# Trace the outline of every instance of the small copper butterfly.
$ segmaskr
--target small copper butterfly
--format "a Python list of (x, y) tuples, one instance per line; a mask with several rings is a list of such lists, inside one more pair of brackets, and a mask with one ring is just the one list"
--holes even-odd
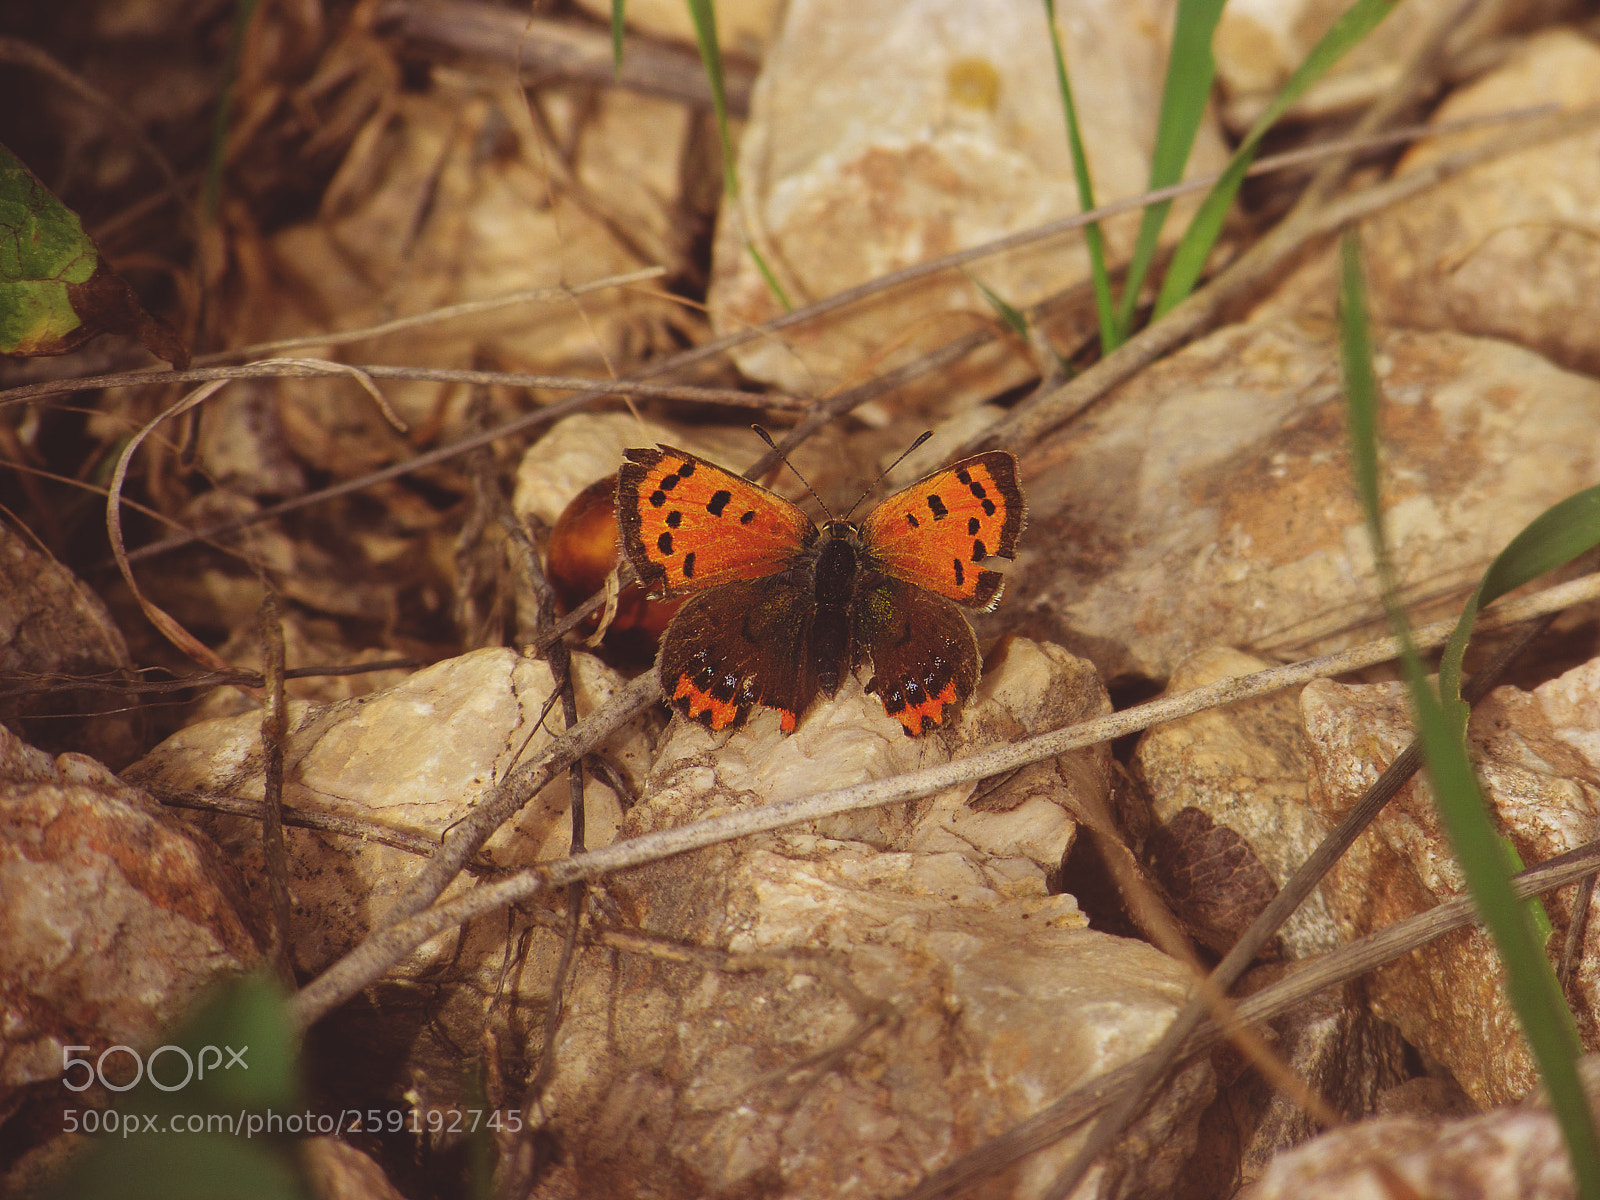
[(682, 449), (627, 449), (617, 485), (617, 514), (623, 547), (647, 592), (654, 597), (689, 596), (667, 629), (656, 668), (665, 695), (680, 711), (717, 731), (741, 724), (754, 704), (778, 710), (782, 730), (789, 733), (819, 692), (833, 696), (843, 677), (870, 656), (875, 674), (867, 686), (912, 737), (926, 733), (972, 693), (981, 669), (976, 637), (957, 604), (984, 611), (997, 605), (1005, 578), (983, 564), (992, 557), (1011, 559), (1027, 517), (1013, 454), (995, 450), (960, 460), (886, 499), (858, 524), (829, 518), (821, 529), (796, 506), (772, 492)]

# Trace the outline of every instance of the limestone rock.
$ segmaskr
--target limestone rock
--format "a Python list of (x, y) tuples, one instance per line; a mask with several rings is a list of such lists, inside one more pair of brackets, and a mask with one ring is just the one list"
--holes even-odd
[[(1274, 1161), (1255, 1185), (1238, 1195), (1240, 1200), (1388, 1200), (1402, 1187), (1409, 1193), (1424, 1196), (1462, 1195), (1494, 1200), (1563, 1200), (1576, 1192), (1557, 1122), (1541, 1100), (1465, 1118), (1383, 1117), (1336, 1130)], [(1581, 1066), (1591, 1108), (1600, 1094), (1600, 1072), (1592, 1055)]]
[[(57, 1099), (111, 1099), (105, 1091), (62, 1091), (64, 1048), (89, 1047), (74, 1056), (92, 1061), (116, 1044), (143, 1050), (213, 984), (252, 968), (260, 959), (259, 930), (248, 915), (238, 877), (209, 839), (89, 758), (75, 754), (52, 759), (0, 727), (0, 1050), (0, 1111), (8, 1112), (23, 1086), (47, 1081)], [(130, 1060), (120, 1052), (105, 1060), (105, 1075), (115, 1084), (132, 1074)]]
[[(741, 193), (737, 207), (725, 201), (719, 221), (710, 305), (718, 326), (731, 330), (782, 312), (745, 245), (755, 245), (795, 306), (825, 297), (896, 269), (1079, 211), (1043, 11), (1003, 0), (868, 0), (798, 0), (788, 5), (753, 94), (751, 116), (738, 147)], [(1172, 7), (1168, 0), (1096, 1), (1061, 8), (1061, 38), (1081, 103), (1080, 119), (1098, 198), (1135, 195), (1146, 187)], [(885, 349), (927, 335), (947, 341), (950, 329), (993, 320), (993, 309), (969, 280), (954, 272), (744, 347), (735, 354), (745, 374), (798, 391), (825, 393), (869, 365), (883, 370)], [(1011, 305), (1022, 307), (1087, 278), (1087, 259), (1080, 237), (979, 263), (972, 272)], [(940, 372), (936, 385), (944, 403), (959, 406), (1021, 380), (1028, 367), (991, 358)], [(1204, 123), (1189, 168), (1196, 173), (1220, 168), (1223, 148), (1210, 122)], [(1135, 216), (1106, 225), (1112, 260), (1125, 255), (1139, 219)]]
[[(1474, 709), (1468, 739), (1489, 808), (1525, 864), (1530, 866), (1591, 841), (1600, 809), (1600, 761), (1595, 760), (1595, 714), (1600, 708), (1600, 661), (1591, 661), (1529, 692), (1501, 687)], [(1450, 1068), (1473, 1101), (1486, 1106), (1521, 1098), (1535, 1082), (1533, 1067), (1502, 985), (1498, 958), (1486, 932), (1470, 927), (1438, 940), (1376, 972), (1372, 989), (1374, 1009), (1401, 1029), (1409, 1041)], [(1461, 892), (1463, 883), (1426, 781), (1421, 775), (1398, 794), (1324, 882), (1331, 910), (1350, 938), (1381, 928)], [(1305, 688), (1301, 699), (1315, 772), (1311, 800), (1330, 819), (1345, 811), (1411, 738), (1408, 702), (1401, 684), (1348, 686), (1318, 680)], [(1600, 933), (1591, 922), (1570, 992), (1582, 1034), (1592, 1044), (1600, 1011)], [(1560, 947), (1569, 917), (1570, 892), (1544, 898)]]
[[(1020, 457), (1031, 511), (1005, 613), (1014, 628), (1059, 642), (1092, 659), (1106, 678), (1129, 673), (1161, 679), (1198, 647), (1219, 642), (1262, 652), (1302, 654), (1365, 639), (1383, 630), (1365, 530), (1350, 481), (1335, 334), (1331, 327), (1282, 319), (1225, 328), (1150, 368)], [(1522, 526), (1546, 507), (1593, 483), (1600, 470), (1600, 444), (1591, 436), (1600, 406), (1600, 385), (1503, 342), (1448, 333), (1397, 333), (1377, 342), (1375, 367), (1385, 394), (1383, 492), (1394, 553), (1406, 596), (1436, 595), (1472, 582)]]
[[(1543, 353), (1558, 364), (1592, 374), (1600, 369), (1600, 243), (1593, 234), (1600, 221), (1600, 128), (1591, 124), (1585, 131), (1486, 162), (1377, 215), (1361, 229), (1375, 317), (1415, 328), (1444, 329), (1506, 339)], [(1600, 103), (1600, 46), (1574, 31), (1554, 28), (1529, 40), (1498, 70), (1449, 97), (1434, 115), (1434, 121), (1449, 121), (1545, 103), (1573, 111)], [(1401, 174), (1506, 133), (1490, 127), (1422, 142), (1400, 163)]]

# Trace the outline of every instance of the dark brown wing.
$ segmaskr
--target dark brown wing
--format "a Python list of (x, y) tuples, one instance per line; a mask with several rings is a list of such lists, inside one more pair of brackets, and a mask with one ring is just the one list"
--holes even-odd
[(738, 580), (688, 598), (668, 629), (657, 666), (665, 697), (685, 714), (716, 731), (740, 725), (754, 704), (778, 710), (783, 731), (789, 733), (816, 695), (819, 686), (810, 637), (816, 606), (813, 591), (781, 575), (755, 581)]
[(980, 673), (980, 660), (975, 635), (964, 615), (951, 600), (893, 576), (884, 576), (861, 595), (857, 629), (872, 657), (875, 675), (869, 689), (878, 693), (887, 713), (901, 722), (909, 736), (917, 736), (942, 723), (972, 693)]

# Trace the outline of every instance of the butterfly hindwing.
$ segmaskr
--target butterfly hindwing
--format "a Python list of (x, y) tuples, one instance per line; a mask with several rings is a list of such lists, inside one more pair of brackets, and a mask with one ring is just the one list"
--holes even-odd
[(629, 449), (618, 477), (617, 508), (621, 542), (647, 593), (654, 597), (673, 596), (780, 573), (817, 537), (817, 527), (804, 513), (781, 497), (696, 455), (663, 445), (655, 449)]
[(981, 668), (978, 647), (971, 625), (952, 601), (904, 580), (885, 576), (861, 594), (857, 630), (873, 659), (874, 677), (868, 688), (878, 694), (888, 714), (901, 722), (907, 735), (919, 736), (938, 724), (974, 690)]
[(741, 724), (754, 704), (779, 710), (782, 731), (793, 731), (798, 718), (815, 698), (819, 685), (809, 638), (816, 607), (812, 589), (781, 575), (757, 580), (737, 580), (717, 589), (692, 596), (678, 612), (666, 634), (658, 664), (658, 675), (665, 697), (686, 715), (717, 731)]
[(871, 566), (967, 606), (980, 609), (991, 609), (998, 601), (1005, 577), (979, 564), (989, 557), (1012, 558), (1026, 519), (1026, 507), (1018, 482), (1015, 456), (1003, 451), (990, 451), (960, 461), (921, 480), (884, 501), (861, 524), (861, 537)]

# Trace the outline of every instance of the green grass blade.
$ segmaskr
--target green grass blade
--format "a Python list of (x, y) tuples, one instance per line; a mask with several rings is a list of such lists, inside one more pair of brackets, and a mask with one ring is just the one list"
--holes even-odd
[(967, 278), (980, 292), (986, 301), (1012, 332), (1024, 341), (1031, 341), (1031, 336), (1027, 318), (1023, 313), (996, 293), (968, 269), (962, 267), (962, 272)]
[[(1226, 0), (1178, 0), (1148, 185), (1153, 191), (1179, 182), (1209, 102), (1216, 69), (1211, 43)], [(1116, 317), (1119, 340), (1129, 337), (1140, 291), (1159, 244), (1160, 234), (1172, 203), (1169, 199), (1145, 208)]]
[(712, 0), (686, 0), (695, 31), (698, 48), (711, 92), (714, 113), (717, 124), (723, 161), (725, 191), (730, 200), (736, 200), (739, 194), (735, 159), (729, 131), (728, 107), (722, 63)]
[[(712, 0), (686, 0), (694, 27), (699, 51), (710, 88), (722, 155), (725, 193), (729, 205), (736, 208), (739, 202), (739, 187), (735, 155), (731, 140), (725, 82)], [(769, 289), (786, 312), (793, 311), (792, 304), (771, 268), (754, 244), (746, 237), (744, 246)], [(620, 24), (616, 18), (623, 0), (613, 0), (613, 36), (615, 40)]]
[(203, 186), (202, 209), (205, 220), (210, 221), (215, 218), (220, 198), (222, 174), (225, 165), (227, 136), (235, 87), (246, 34), (260, 0), (238, 0), (225, 59), (210, 153)]
[(1227, 214), (1264, 135), (1305, 92), (1388, 15), (1395, 0), (1356, 0), (1316, 45), (1246, 135), (1216, 184), (1207, 194), (1181, 240), (1165, 275), (1153, 316), (1157, 319), (1186, 298), (1192, 291), (1219, 236)]
[(962, 272), (979, 291), (985, 300), (1014, 335), (1030, 346), (1034, 347), (1036, 355), (1051, 355), (1053, 363), (1039, 362), (1040, 371), (1048, 373), (1052, 368), (1063, 376), (1071, 377), (1072, 365), (1050, 346), (1047, 338), (1036, 335), (1027, 315), (995, 292), (967, 268), (963, 267)]
[(1378, 501), (1377, 386), (1372, 366), (1359, 259), (1353, 236), (1344, 239), (1340, 318), (1341, 340), (1356, 485), (1372, 539), (1384, 604), (1403, 646), (1402, 663), (1412, 697), (1427, 771), (1444, 825), (1478, 911), (1494, 941), (1505, 969), (1507, 992), (1543, 1078), (1566, 1143), (1580, 1195), (1587, 1200), (1600, 1200), (1600, 1145), (1576, 1064), (1582, 1048), (1530, 906), (1516, 899), (1510, 883), (1511, 868), (1500, 835), (1486, 808), (1466, 751), (1465, 728), (1430, 685), (1399, 602)]
[(787, 314), (793, 311), (793, 306), (780, 282), (754, 243), (746, 239), (744, 244), (745, 248), (769, 289)]
[(625, 18), (626, 0), (612, 0), (610, 16), (610, 29), (613, 57), (613, 65), (614, 75), (620, 75), (622, 69), (624, 56)]
[(1600, 543), (1600, 485), (1574, 494), (1540, 514), (1515, 536), (1490, 566), (1466, 607), (1443, 651), (1440, 667), (1440, 689), (1446, 703), (1452, 705), (1459, 701), (1463, 658), (1477, 614), (1494, 599), (1570, 561)]
[[(1061, 97), (1067, 137), (1078, 193), (1081, 212), (1090, 212), (1096, 207), (1092, 185), (1056, 19), (1054, 0), (1044, 0), (1059, 92)], [(1097, 221), (1084, 226), (1085, 241), (1089, 252), (1097, 314), (1102, 338), (1102, 353), (1109, 354), (1121, 343), (1113, 305), (1109, 276), (1106, 265), (1103, 233)]]

